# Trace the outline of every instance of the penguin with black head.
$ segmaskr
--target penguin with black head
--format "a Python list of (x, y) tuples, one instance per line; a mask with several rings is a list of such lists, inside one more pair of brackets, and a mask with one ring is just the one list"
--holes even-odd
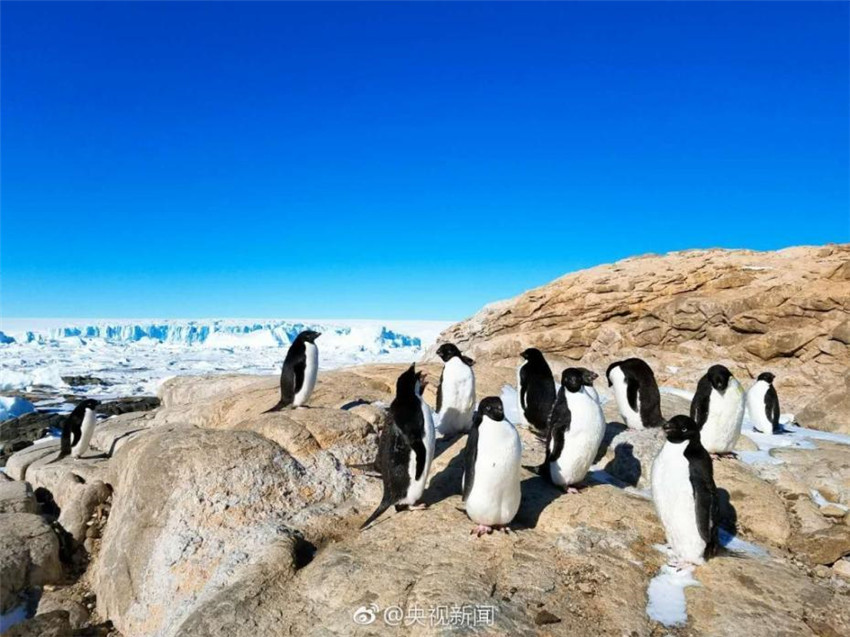
[(533, 432), (544, 437), (547, 433), (547, 421), (555, 400), (555, 386), (553, 374), (542, 352), (536, 348), (528, 348), (522, 352), (521, 357), (526, 361), (518, 368), (518, 381), (517, 388), (518, 404), (523, 423), (532, 427)]
[(321, 334), (312, 330), (305, 330), (298, 334), (290, 346), (283, 363), (280, 379), (280, 385), (281, 393), (279, 402), (264, 413), (279, 411), (287, 407), (299, 407), (304, 406), (310, 397), (315, 386), (318, 372), (318, 349), (315, 341)]
[(609, 385), (612, 389), (619, 410), (628, 428), (641, 429), (661, 426), (663, 422), (660, 406), (660, 394), (657, 382), (650, 366), (643, 360), (639, 358), (630, 358), (610, 364), (605, 374)]
[(716, 554), (718, 547), (718, 499), (713, 474), (712, 459), (700, 441), (700, 432), (697, 423), (690, 417), (679, 414), (664, 424), (666, 441), (654, 461), (651, 470), (651, 486), (653, 502), (663, 526), (677, 566), (698, 565)]
[(66, 418), (63, 423), (60, 441), (60, 453), (51, 463), (72, 454), (74, 458), (79, 458), (88, 450), (96, 422), (96, 409), (101, 403), (96, 399), (85, 399), (78, 403), (73, 410)]
[(391, 421), (385, 426), (381, 433), (376, 464), (383, 480), (383, 497), (377, 508), (362, 525), (361, 529), (368, 526), (391, 506), (395, 505), (396, 511), (426, 508), (419, 502), (424, 492), (435, 450), (435, 432), (430, 408), (422, 398), (425, 382), (424, 375), (412, 366), (397, 378), (395, 397), (390, 406)]
[(482, 400), (475, 414), (464, 452), (463, 497), (466, 513), (476, 525), (471, 532), (479, 537), (496, 529), (506, 529), (519, 509), (521, 499), (520, 476), (522, 446), (519, 435), (514, 425), (505, 418), (503, 404), (500, 398), (491, 396)]
[(785, 431), (779, 422), (780, 414), (780, 407), (777, 393), (773, 383), (775, 379), (775, 375), (769, 372), (763, 372), (758, 376), (756, 381), (747, 392), (746, 399), (746, 408), (755, 431), (775, 435), (784, 433)]
[(690, 415), (700, 429), (701, 444), (710, 453), (720, 457), (727, 455), (735, 456), (733, 450), (741, 431), (744, 412), (744, 390), (725, 365), (712, 365), (707, 372), (700, 380), (690, 408)]
[(472, 425), (473, 415), (475, 408), (475, 378), (472, 359), (462, 354), (454, 343), (444, 343), (437, 350), (437, 355), (445, 362), (437, 390), (436, 409), (438, 416), (438, 432), (445, 437), (451, 437), (468, 431)]
[(548, 423), (548, 434), (546, 446), (546, 456), (542, 465), (529, 469), (569, 493), (576, 493), (578, 484), (583, 481), (594, 461), (605, 433), (606, 425), (602, 409), (592, 388), (597, 374), (585, 368), (566, 368), (562, 374), (561, 384)]

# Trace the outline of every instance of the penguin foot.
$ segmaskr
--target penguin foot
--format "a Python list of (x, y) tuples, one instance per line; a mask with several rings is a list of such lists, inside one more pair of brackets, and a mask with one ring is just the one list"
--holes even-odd
[(737, 453), (731, 451), (727, 452), (711, 454), (713, 458), (720, 460), (726, 458), (738, 459)]
[(422, 511), (427, 509), (429, 504), (425, 503), (417, 503), (419, 504), (412, 505), (408, 507), (409, 512), (410, 511)]
[(483, 534), (492, 534), (494, 528), (490, 526), (478, 524), (470, 532), (471, 536), (473, 534), (480, 538)]
[(568, 486), (563, 488), (564, 492), (568, 494), (578, 494), (587, 487), (584, 485), (576, 485), (572, 486)]

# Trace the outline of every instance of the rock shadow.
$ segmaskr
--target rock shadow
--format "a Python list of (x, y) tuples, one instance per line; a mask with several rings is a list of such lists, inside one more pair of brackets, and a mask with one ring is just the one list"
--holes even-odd
[(640, 460), (634, 454), (634, 448), (632, 444), (624, 442), (616, 445), (614, 449), (614, 458), (606, 464), (604, 470), (609, 474), (616, 477), (626, 485), (631, 486), (637, 486), (642, 475), (642, 468)]
[(737, 514), (735, 507), (731, 504), (729, 492), (725, 489), (717, 488), (718, 508), (718, 525), (734, 536), (738, 535)]
[(448, 464), (442, 471), (433, 475), (428, 486), (423, 496), (422, 501), (430, 506), (438, 503), (452, 496), (462, 494), (462, 483), (464, 468), (464, 460), (462, 450)]
[(559, 497), (565, 495), (563, 491), (553, 485), (547, 480), (539, 476), (533, 476), (521, 481), (521, 501), (520, 508), (513, 523), (529, 528), (535, 528), (544, 509)]
[(606, 431), (595, 459), (594, 460), (594, 464), (598, 462), (606, 455), (611, 444), (617, 436), (627, 430), (627, 428), (625, 424), (618, 422), (608, 422), (606, 425)]

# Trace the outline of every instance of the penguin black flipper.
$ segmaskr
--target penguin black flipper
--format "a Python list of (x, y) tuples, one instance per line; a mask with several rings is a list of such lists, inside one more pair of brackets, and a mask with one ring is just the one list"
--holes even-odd
[(473, 417), (472, 425), (467, 437), (466, 445), (464, 451), (464, 477), (462, 499), (465, 503), (473, 487), (475, 465), (477, 458), (477, 453), (479, 433), (479, 428), (483, 418), (480, 414), (476, 411)]
[(527, 411), (527, 400), (529, 374), (524, 364), (520, 369), (520, 405), (524, 413)]
[(436, 405), (436, 412), (440, 412), (442, 405), (442, 388), (444, 372), (445, 367), (441, 373), (439, 383), (437, 388)]
[(570, 430), (571, 422), (571, 412), (568, 406), (564, 387), (562, 386), (559, 390), (555, 404), (550, 415), (548, 426), (553, 444), (551, 452), (548, 452), (549, 446), (547, 442), (547, 463), (558, 460), (563, 450), (564, 444), (564, 433)]
[(690, 408), (690, 417), (695, 421), (699, 428), (702, 428), (708, 418), (710, 397), (712, 389), (711, 381), (707, 376), (703, 376), (698, 383), (697, 390), (692, 400)]
[(409, 480), (406, 469), (409, 458), (410, 449), (404, 439), (403, 433), (394, 422), (383, 429), (379, 440), (378, 454), (375, 464), (381, 476), (383, 485), (383, 492), (381, 502), (360, 528), (362, 530), (370, 524), (381, 515), (391, 506), (403, 497)]
[(772, 433), (777, 434), (782, 432), (782, 428), (779, 423), (780, 411), (778, 395), (772, 383), (768, 388), (765, 394), (765, 408), (767, 417), (772, 425)]
[(554, 380), (550, 381), (536, 382), (526, 391), (527, 405), (525, 410), (527, 421), (538, 429), (545, 429), (555, 398), (555, 391)]
[(715, 556), (719, 545), (718, 538), (718, 501), (711, 458), (707, 451), (699, 444), (690, 443), (686, 449), (684, 455), (688, 461), (690, 481), (693, 489), (697, 527), (701, 537), (706, 543), (704, 558)]
[(463, 355), (459, 356), (465, 364), (471, 368), (474, 364), (474, 360), (467, 356)]
[(49, 462), (55, 462), (65, 457), (71, 453), (72, 449), (77, 443), (81, 437), (82, 423), (85, 413), (87, 401), (83, 401), (77, 405), (74, 409), (65, 419), (63, 423), (60, 441), (60, 451), (58, 456)]

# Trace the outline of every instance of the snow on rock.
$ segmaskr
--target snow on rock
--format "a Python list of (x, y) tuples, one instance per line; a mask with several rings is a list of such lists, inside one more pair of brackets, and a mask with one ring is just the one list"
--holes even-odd
[(700, 586), (699, 582), (693, 577), (693, 568), (677, 569), (670, 565), (665, 564), (660, 569), (658, 573), (650, 582), (647, 595), (648, 600), (646, 612), (650, 618), (668, 627), (683, 625), (687, 622), (687, 608), (684, 588), (691, 586)]
[(10, 397), (0, 396), (0, 422), (11, 418), (15, 418), (21, 415), (35, 411), (35, 407), (31, 402), (19, 397)]

